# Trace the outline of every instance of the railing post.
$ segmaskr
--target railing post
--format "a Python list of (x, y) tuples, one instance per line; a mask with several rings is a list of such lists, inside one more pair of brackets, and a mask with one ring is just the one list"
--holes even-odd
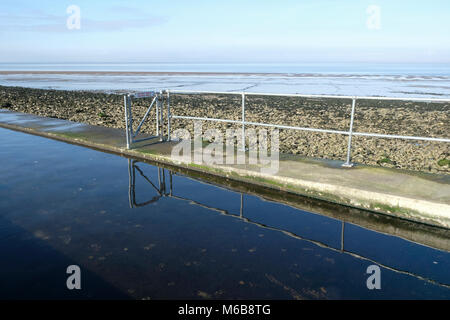
[(132, 99), (131, 95), (128, 95), (128, 110), (129, 124), (129, 128), (130, 136), (129, 134), (130, 140), (130, 147), (134, 141), (133, 138), (134, 134), (133, 125), (132, 105)]
[(156, 136), (159, 136), (159, 116), (160, 102), (160, 98), (158, 94), (156, 94), (157, 99), (156, 102), (156, 107), (155, 111), (156, 117)]
[(352, 100), (352, 106), (351, 113), (350, 126), (348, 136), (348, 142), (347, 155), (346, 162), (341, 166), (349, 168), (352, 167), (353, 167), (353, 163), (350, 162), (351, 154), (351, 149), (352, 137), (353, 127), (355, 108), (356, 102), (356, 98), (355, 96)]
[(126, 146), (128, 150), (130, 147), (130, 135), (129, 124), (130, 126), (129, 120), (128, 101), (128, 95), (124, 95), (124, 110), (125, 114), (126, 130)]
[(170, 103), (170, 93), (168, 89), (167, 92), (167, 118), (168, 116), (167, 125), (167, 141), (169, 141), (171, 140), (170, 136), (171, 124), (171, 120)]
[(160, 141), (163, 141), (163, 136), (164, 132), (163, 127), (164, 123), (163, 122), (163, 113), (164, 97), (163, 92), (164, 91), (160, 90), (160, 101), (161, 99), (160, 106), (160, 138), (159, 136)]
[(242, 142), (242, 151), (244, 151), (246, 150), (245, 137), (245, 92), (242, 92), (242, 104), (241, 102), (242, 108), (242, 138), (241, 136)]

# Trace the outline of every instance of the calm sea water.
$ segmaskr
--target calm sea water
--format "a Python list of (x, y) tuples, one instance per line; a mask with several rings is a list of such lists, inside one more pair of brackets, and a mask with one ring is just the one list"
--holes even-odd
[(434, 76), (450, 76), (450, 64), (439, 64), (425, 63), (409, 64), (387, 63), (279, 63), (0, 63), (0, 71), (7, 71), (86, 71), (157, 72), (215, 72), (270, 73), (293, 73), (302, 74), (306, 73), (323, 74), (368, 75), (395, 75)]
[[(450, 299), (450, 252), (438, 250), (346, 223), (344, 237), (345, 246), (341, 248), (341, 221), (274, 202), (265, 201), (257, 196), (226, 189), (147, 164), (81, 147), (0, 128), (0, 252), (2, 256), (0, 267), (0, 299), (45, 298), (202, 299), (208, 298), (217, 299), (320, 299), (425, 298)], [(66, 267), (77, 264), (81, 269), (82, 290), (70, 291), (66, 287)], [(368, 266), (374, 264), (381, 266), (381, 290), (369, 290), (366, 285)]]
[[(375, 64), (351, 63), (267, 64), (194, 64), (154, 63), (64, 64), (10, 64), (0, 63), (0, 71), (18, 71), (13, 74), (0, 74), (0, 85), (58, 89), (111, 91), (120, 90), (131, 91), (157, 89), (241, 91), (293, 93), (374, 96), (419, 97), (450, 98), (450, 64)], [(119, 75), (103, 74), (46, 74), (46, 71), (156, 72), (180, 72), (245, 73), (245, 75), (220, 75), (147, 75), (123, 74)], [(40, 74), (24, 74), (19, 71), (44, 71)], [(260, 73), (273, 73), (268, 76)]]

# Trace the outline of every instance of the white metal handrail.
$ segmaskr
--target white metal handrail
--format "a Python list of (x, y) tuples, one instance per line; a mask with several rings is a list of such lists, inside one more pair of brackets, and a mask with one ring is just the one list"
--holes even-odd
[[(351, 154), (351, 149), (352, 135), (383, 138), (430, 141), (441, 142), (450, 142), (450, 138), (441, 138), (397, 135), (393, 135), (359, 132), (353, 132), (353, 128), (355, 109), (357, 100), (381, 100), (390, 101), (388, 100), (401, 101), (440, 102), (450, 102), (450, 99), (426, 98), (414, 98), (382, 97), (358, 96), (312, 95), (302, 94), (263, 93), (251, 92), (234, 92), (212, 91), (197, 91), (171, 90), (170, 93), (175, 94), (211, 94), (238, 95), (242, 95), (242, 116), (241, 120), (232, 120), (212, 118), (173, 115), (168, 111), (169, 124), (171, 119), (181, 119), (192, 120), (211, 121), (242, 124), (242, 145), (245, 149), (245, 125), (272, 127), (282, 129), (288, 129), (305, 131), (349, 135), (346, 161), (342, 166), (351, 167), (352, 163), (350, 162)], [(245, 96), (276, 96), (291, 97), (314, 98), (352, 99), (352, 105), (350, 119), (350, 126), (348, 131), (291, 126), (245, 121)], [(170, 133), (167, 135), (170, 137)]]
[[(389, 97), (359, 96), (329, 95), (295, 94), (271, 93), (220, 91), (171, 90), (166, 90), (158, 92), (159, 100), (163, 101), (166, 93), (167, 109), (167, 140), (170, 141), (171, 127), (171, 123), (172, 119), (178, 119), (208, 121), (239, 124), (242, 126), (242, 141), (241, 145), (245, 148), (245, 126), (262, 126), (283, 129), (335, 134), (349, 135), (346, 161), (342, 166), (351, 167), (351, 153), (352, 135), (380, 138), (415, 140), (438, 142), (450, 142), (450, 138), (444, 138), (413, 136), (383, 134), (362, 132), (353, 132), (354, 117), (357, 100), (410, 101), (440, 103), (450, 103), (450, 99), (430, 98), (411, 98)], [(245, 118), (245, 96), (271, 96), (328, 99), (340, 99), (352, 101), (349, 131), (291, 126), (285, 125), (246, 121)], [(170, 108), (170, 94), (205, 94), (228, 95), (237, 95), (242, 97), (241, 102), (242, 114), (240, 120), (174, 115), (172, 114)], [(162, 128), (159, 132), (159, 124), (162, 124), (162, 105), (156, 109), (160, 111), (160, 116), (156, 115), (157, 127), (157, 132), (162, 142)], [(139, 98), (152, 96), (152, 92), (145, 92), (125, 96)], [(138, 128), (139, 130), (145, 118), (145, 116)], [(127, 147), (129, 148), (128, 139), (127, 133)], [(154, 138), (150, 137), (142, 140)], [(125, 107), (127, 111), (127, 102)], [(128, 117), (127, 124), (130, 120)], [(129, 129), (127, 125), (127, 132)]]

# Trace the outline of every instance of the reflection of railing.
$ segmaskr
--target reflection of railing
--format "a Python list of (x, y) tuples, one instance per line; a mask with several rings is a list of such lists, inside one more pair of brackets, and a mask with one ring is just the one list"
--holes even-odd
[[(129, 203), (131, 208), (145, 206), (151, 203), (158, 201), (162, 197), (167, 196), (166, 189), (165, 169), (158, 167), (158, 186), (155, 185), (143, 172), (136, 164), (138, 162), (135, 160), (128, 159), (129, 165)], [(136, 175), (136, 171), (150, 184), (152, 188), (156, 191), (157, 195), (146, 201), (142, 203), (136, 203), (135, 187)], [(173, 172), (169, 171), (170, 179), (170, 191), (172, 184), (172, 173)]]
[[(189, 204), (198, 206), (228, 216), (239, 219), (245, 222), (261, 228), (279, 232), (292, 238), (309, 242), (319, 247), (346, 254), (358, 259), (367, 261), (377, 265), (385, 269), (401, 274), (411, 276), (429, 283), (450, 289), (450, 284), (445, 284), (429, 278), (407, 271), (398, 269), (378, 262), (372, 259), (345, 249), (344, 245), (345, 235), (345, 226), (348, 222), (334, 218), (328, 218), (341, 221), (340, 244), (340, 248), (336, 248), (320, 241), (303, 237), (293, 232), (279, 228), (270, 226), (247, 218), (244, 214), (244, 193), (240, 192), (240, 205), (239, 214), (235, 214), (231, 213), (227, 210), (207, 205), (197, 201), (179, 196), (173, 194), (173, 180), (172, 176), (176, 173), (166, 169), (158, 167), (158, 183), (156, 185), (148, 178), (137, 164), (139, 161), (128, 159), (129, 169), (129, 197), (130, 207), (141, 207), (157, 201), (163, 197), (169, 197), (188, 202)], [(151, 199), (143, 203), (136, 203), (135, 195), (136, 181), (136, 170), (146, 180), (158, 194)], [(168, 187), (169, 191), (167, 191), (166, 176), (169, 180)]]

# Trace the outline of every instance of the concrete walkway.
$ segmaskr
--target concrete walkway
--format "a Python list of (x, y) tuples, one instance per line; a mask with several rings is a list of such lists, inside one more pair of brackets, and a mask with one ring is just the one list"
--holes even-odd
[(115, 153), (131, 156), (135, 158), (153, 161), (230, 179), (310, 197), (349, 206), (443, 227), (450, 228), (450, 175), (437, 175), (361, 165), (347, 169), (339, 167), (342, 162), (334, 161), (307, 159), (293, 155), (280, 155), (279, 170), (276, 175), (261, 173), (261, 165), (210, 165), (190, 163), (184, 163), (174, 160), (171, 156), (172, 149), (177, 143), (152, 141), (128, 151), (125, 146), (125, 134), (124, 130), (88, 125), (57, 119), (41, 117), (0, 109), (0, 127), (26, 132)]

